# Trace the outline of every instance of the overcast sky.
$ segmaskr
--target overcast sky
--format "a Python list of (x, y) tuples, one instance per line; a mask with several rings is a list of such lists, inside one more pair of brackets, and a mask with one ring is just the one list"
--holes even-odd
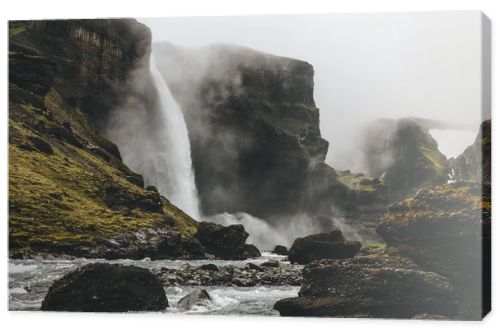
[(471, 125), (472, 131), (435, 131), (441, 150), (448, 156), (456, 155), (473, 141), (481, 120), (481, 33), (480, 14), (476, 12), (436, 12), (432, 13), (303, 15), (288, 16), (204, 17), (174, 18), (144, 18), (139, 20), (151, 28), (154, 42), (167, 41), (186, 46), (201, 46), (213, 43), (227, 43), (245, 46), (273, 54), (305, 60), (313, 65), (315, 70), (315, 100), (320, 112), (320, 124), (323, 137), (331, 143), (327, 160), (335, 167), (348, 169), (361, 124), (368, 120), (381, 117), (398, 118), (408, 116), (415, 116)]

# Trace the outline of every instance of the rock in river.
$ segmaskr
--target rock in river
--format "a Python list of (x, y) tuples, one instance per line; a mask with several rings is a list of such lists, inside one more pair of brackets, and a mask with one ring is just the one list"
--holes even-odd
[(177, 304), (177, 308), (180, 310), (185, 311), (189, 310), (193, 308), (193, 306), (202, 305), (208, 301), (212, 300), (208, 292), (204, 289), (201, 290), (197, 289), (185, 296), (181, 299), (179, 301)]
[(257, 257), (261, 255), (259, 251), (255, 246), (245, 243), (249, 235), (244, 229), (243, 225), (238, 224), (225, 227), (214, 223), (204, 222), (200, 222), (195, 236), (205, 248), (207, 252), (214, 255), (219, 258), (223, 259), (244, 260), (248, 258)]
[(283, 316), (315, 316), (348, 317), (410, 318), (424, 313), (448, 317), (456, 314), (458, 305), (453, 286), (446, 278), (436, 273), (423, 270), (407, 258), (400, 256), (395, 250), (373, 249), (365, 249), (352, 259), (334, 260), (327, 259), (316, 261), (303, 268), (303, 283), (298, 297), (284, 299), (277, 302), (274, 307)]
[(114, 265), (102, 263), (93, 263), (72, 271), (53, 283), (42, 303), (41, 309), (45, 311), (103, 312), (152, 311), (160, 311), (168, 307), (168, 301), (161, 281), (147, 269), (132, 266)]
[(280, 255), (288, 255), (288, 250), (285, 246), (279, 245), (278, 245), (274, 248), (273, 253)]
[(290, 249), (289, 254), (289, 260), (293, 263), (306, 264), (319, 259), (342, 259), (352, 257), (358, 253), (361, 247), (361, 243), (357, 241), (349, 241), (345, 239), (340, 230), (334, 230), (328, 233), (322, 233), (311, 235), (301, 238), (297, 238)]

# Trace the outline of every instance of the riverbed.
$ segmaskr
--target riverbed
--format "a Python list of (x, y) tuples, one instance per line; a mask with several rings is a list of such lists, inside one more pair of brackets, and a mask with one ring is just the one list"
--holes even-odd
[[(250, 262), (259, 265), (270, 260), (285, 262), (285, 257), (267, 252), (263, 252), (261, 257), (242, 261), (214, 260), (152, 260), (148, 259), (138, 260), (118, 260), (90, 259), (30, 260), (9, 260), (9, 310), (30, 311), (39, 310), (42, 302), (49, 288), (53, 282), (67, 273), (79, 267), (90, 263), (99, 262), (113, 263), (143, 267), (151, 270), (163, 268), (177, 268), (186, 263), (195, 266), (212, 263), (218, 266), (228, 266), (243, 267)], [(297, 296), (300, 286), (272, 286), (260, 285), (252, 287), (220, 286), (173, 286), (165, 287), (165, 292), (169, 301), (170, 307), (166, 309), (164, 313), (180, 313), (175, 306), (178, 300), (196, 288), (205, 288), (212, 297), (212, 301), (183, 313), (194, 314), (223, 314), (246, 315), (262, 315), (279, 316), (278, 312), (272, 309), (274, 304), (279, 299)]]

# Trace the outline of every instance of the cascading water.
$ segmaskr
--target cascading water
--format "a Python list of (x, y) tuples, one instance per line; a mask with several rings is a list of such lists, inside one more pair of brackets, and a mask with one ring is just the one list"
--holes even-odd
[[(165, 147), (165, 151), (158, 154), (154, 162), (156, 166), (154, 168), (161, 172), (151, 175), (147, 176), (148, 182), (157, 185), (160, 192), (165, 194), (171, 201), (196, 219), (200, 218), (199, 205), (192, 166), (191, 153), (191, 149), (186, 125), (182, 111), (173, 98), (165, 81), (156, 67), (154, 56), (151, 54), (150, 65), (150, 69), (154, 84), (158, 92), (159, 98), (160, 111), (164, 117), (163, 143)], [(161, 171), (163, 165), (167, 171)]]
[(154, 57), (151, 54), (150, 65), (150, 73), (158, 97), (155, 107), (144, 110), (143, 105), (132, 99), (126, 102), (123, 107), (112, 115), (108, 128), (108, 136), (119, 147), (123, 160), (130, 168), (144, 177), (145, 184), (157, 187), (159, 192), (166, 197), (173, 203), (195, 219), (200, 219), (199, 204), (192, 167), (191, 150), (187, 128), (182, 111), (172, 96), (167, 84), (161, 74), (157, 69)]

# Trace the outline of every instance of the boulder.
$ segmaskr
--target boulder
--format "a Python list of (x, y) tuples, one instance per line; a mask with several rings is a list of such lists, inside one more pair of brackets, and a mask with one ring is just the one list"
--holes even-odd
[(357, 241), (347, 241), (340, 230), (334, 230), (328, 233), (322, 233), (311, 235), (301, 238), (297, 238), (292, 245), (289, 251), (289, 259), (291, 263), (306, 264), (319, 259), (342, 259), (352, 257), (358, 253), (361, 247), (361, 243)]
[(262, 267), (266, 267), (275, 268), (279, 267), (280, 265), (279, 261), (274, 260), (271, 260), (267, 261), (261, 264)]
[(208, 263), (208, 264), (201, 265), (199, 268), (199, 269), (204, 270), (213, 271), (217, 271), (219, 270), (218, 266), (212, 263)]
[(288, 255), (288, 250), (285, 246), (279, 245), (278, 245), (274, 248), (273, 253), (280, 255)]
[(205, 250), (198, 240), (193, 237), (183, 236), (179, 233), (169, 233), (171, 234), (165, 237), (159, 242), (158, 246), (158, 250), (153, 259), (206, 259)]
[(101, 312), (153, 311), (160, 311), (168, 307), (168, 301), (161, 281), (147, 269), (131, 266), (116, 265), (101, 263), (94, 263), (74, 270), (53, 283), (42, 303), (41, 309), (45, 311)]
[(456, 314), (458, 305), (452, 284), (444, 277), (436, 273), (422, 270), (410, 260), (399, 255), (393, 250), (377, 249), (379, 250), (365, 249), (358, 255), (350, 259), (336, 260), (327, 259), (316, 261), (304, 267), (303, 274), (303, 283), (298, 297), (284, 299), (277, 302), (274, 307), (283, 316), (309, 316), (407, 318), (424, 313), (446, 316), (452, 316)]
[(248, 258), (261, 256), (259, 251), (254, 245), (245, 244), (248, 234), (242, 225), (236, 224), (238, 225), (222, 226), (214, 223), (204, 222), (200, 222), (196, 234), (194, 235), (205, 248), (207, 252), (214, 255), (219, 258), (224, 259), (244, 260)]
[(482, 266), (491, 260), (489, 249), (491, 230), (491, 198), (485, 195), (486, 184), (459, 182), (440, 186), (421, 189), (415, 196), (389, 206), (387, 214), (383, 216), (377, 231), (381, 234), (389, 246), (397, 248), (401, 254), (410, 258), (427, 270), (434, 271), (446, 277), (456, 286), (461, 302), (461, 317), (465, 319), (477, 319), (481, 317), (482, 308), (486, 303), (488, 295), (489, 278), (488, 265)]
[(200, 290), (201, 289), (196, 289), (178, 301), (177, 306), (178, 309), (183, 311), (187, 311), (191, 309), (195, 306), (199, 306), (204, 304), (211, 300), (211, 298), (208, 292), (204, 289)]

